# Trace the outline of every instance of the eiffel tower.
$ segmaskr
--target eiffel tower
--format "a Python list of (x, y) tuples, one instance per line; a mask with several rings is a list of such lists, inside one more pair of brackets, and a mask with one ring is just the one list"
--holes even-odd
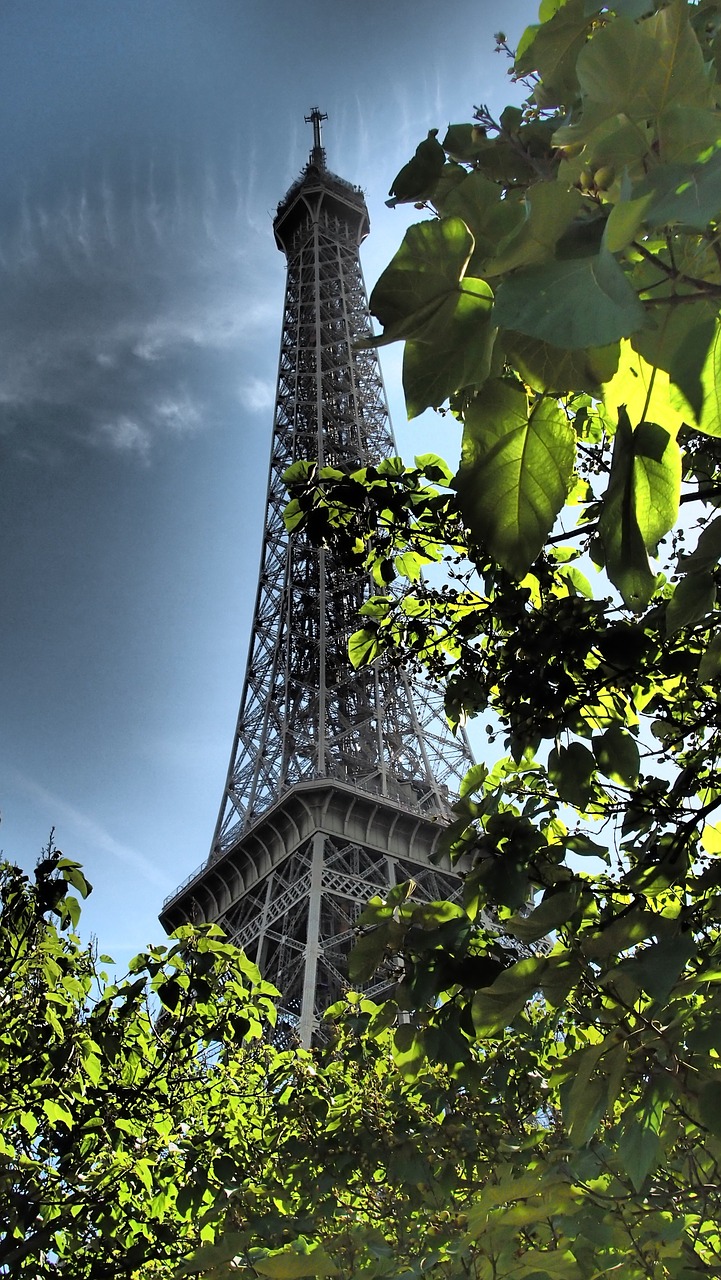
[(347, 571), (327, 549), (314, 547), (304, 534), (287, 535), (282, 515), (288, 499), (282, 476), (296, 459), (317, 459), (320, 464), (356, 468), (396, 453), (376, 351), (357, 345), (373, 333), (358, 251), (370, 227), (363, 192), (327, 169), (320, 127), (327, 117), (314, 107), (305, 121), (313, 126), (313, 145), (307, 165), (279, 205), (273, 224), (276, 243), (288, 261), (262, 557), (245, 681), (220, 812), (208, 860), (165, 901), (159, 920), (168, 931), (187, 921), (218, 921), (282, 993), (278, 1035), (307, 1046), (318, 1036), (323, 1012), (347, 988), (346, 963), (359, 913), (372, 894), (385, 895), (394, 883), (414, 879), (416, 898), (431, 900), (452, 896), (459, 886), (449, 865), (430, 861), (449, 806), (472, 759), (465, 735), (452, 736), (433, 691), (380, 661), (354, 671), (346, 649), (371, 583)]

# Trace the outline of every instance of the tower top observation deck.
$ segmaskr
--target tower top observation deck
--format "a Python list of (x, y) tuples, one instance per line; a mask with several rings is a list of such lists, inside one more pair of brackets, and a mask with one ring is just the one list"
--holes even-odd
[(359, 245), (370, 232), (369, 216), (362, 190), (327, 169), (325, 149), (322, 145), (321, 123), (328, 118), (315, 106), (304, 120), (313, 125), (313, 143), (308, 162), (298, 178), (291, 186), (278, 206), (273, 226), (277, 246), (289, 257), (304, 238), (303, 231), (318, 221), (334, 220), (346, 227), (349, 237)]

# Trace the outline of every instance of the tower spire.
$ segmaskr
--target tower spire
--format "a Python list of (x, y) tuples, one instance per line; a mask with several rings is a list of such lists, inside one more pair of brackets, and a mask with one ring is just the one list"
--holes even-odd
[(326, 154), (322, 144), (321, 123), (329, 118), (326, 113), (321, 113), (317, 106), (312, 108), (310, 114), (304, 117), (305, 122), (313, 124), (313, 146), (310, 156), (310, 164), (322, 171), (326, 170)]
[[(447, 859), (434, 857), (437, 841), (471, 757), (465, 735), (452, 736), (435, 693), (382, 661), (354, 670), (346, 652), (361, 604), (374, 591), (371, 582), (347, 569), (328, 549), (315, 547), (304, 533), (288, 533), (282, 517), (289, 497), (282, 477), (301, 458), (353, 469), (396, 453), (376, 350), (365, 341), (373, 334), (358, 252), (370, 225), (362, 191), (314, 163), (306, 167), (279, 205), (272, 229), (288, 264), (261, 565), (245, 681), (218, 821), (209, 859), (165, 902), (160, 921), (170, 930), (189, 920), (218, 921), (283, 994), (278, 1037), (310, 1045), (325, 1010), (348, 986), (346, 962), (360, 909), (373, 894), (385, 895), (397, 881), (414, 880), (416, 897), (430, 901), (454, 896), (459, 884)], [(313, 108), (314, 152), (321, 151), (321, 112)]]

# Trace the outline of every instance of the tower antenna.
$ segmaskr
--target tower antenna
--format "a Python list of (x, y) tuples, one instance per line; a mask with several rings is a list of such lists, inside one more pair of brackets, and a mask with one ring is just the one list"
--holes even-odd
[(305, 122), (313, 124), (313, 147), (310, 156), (310, 164), (324, 172), (326, 166), (326, 154), (322, 144), (321, 123), (329, 118), (326, 113), (321, 113), (317, 106), (312, 108), (310, 114), (304, 117)]

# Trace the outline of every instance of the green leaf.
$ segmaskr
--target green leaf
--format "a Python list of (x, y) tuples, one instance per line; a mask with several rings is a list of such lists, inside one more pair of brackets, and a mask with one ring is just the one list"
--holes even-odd
[(616, 956), (638, 943), (654, 935), (658, 928), (658, 918), (653, 913), (636, 908), (619, 915), (609, 921), (605, 921), (597, 931), (584, 933), (582, 941), (583, 953), (593, 959), (604, 961)]
[(460, 388), (482, 385), (488, 377), (495, 333), (490, 323), (494, 294), (486, 282), (466, 276), (456, 290), (447, 297), (424, 328), (422, 341), (407, 341), (404, 350), (403, 381), (408, 417), (416, 417), (428, 407), (438, 407)]
[(348, 653), (351, 664), (355, 668), (369, 664), (376, 658), (380, 650), (377, 632), (361, 629), (351, 635), (348, 645)]
[(519, 334), (508, 332), (504, 336), (504, 347), (509, 360), (525, 382), (535, 391), (557, 396), (576, 391), (584, 391), (599, 399), (601, 385), (614, 377), (618, 364), (619, 348), (617, 343), (605, 347), (568, 350)]
[(517, 962), (501, 973), (491, 985), (476, 992), (472, 1002), (472, 1018), (477, 1035), (481, 1037), (493, 1036), (503, 1031), (539, 988), (547, 963), (544, 958), (532, 957)]
[(699, 680), (703, 683), (707, 683), (717, 678), (721, 673), (721, 635), (715, 635), (705, 652), (700, 662), (698, 674)]
[(702, 1122), (710, 1132), (717, 1137), (721, 1137), (721, 1076), (717, 1075), (716, 1077), (706, 1082), (700, 1090), (698, 1106)]
[(569, 181), (578, 181), (584, 171), (592, 175), (600, 168), (610, 168), (617, 174), (624, 174), (630, 182), (644, 179), (647, 171), (647, 155), (651, 151), (654, 140), (653, 132), (646, 124), (632, 123), (624, 114), (607, 117), (598, 124), (587, 128), (574, 124), (560, 126), (553, 135), (553, 144), (562, 147), (571, 145), (575, 148), (582, 144), (582, 153), (564, 161), (559, 168), (559, 176)]
[(600, 770), (610, 779), (628, 786), (634, 786), (638, 779), (640, 764), (639, 750), (635, 739), (618, 724), (615, 723), (608, 728), (604, 734), (593, 738), (593, 750)]
[(620, 408), (624, 407), (631, 424), (635, 426), (643, 421), (658, 422), (674, 432), (684, 423), (684, 412), (669, 409), (670, 385), (669, 375), (666, 371), (651, 364), (627, 341), (621, 341), (618, 366), (614, 376), (603, 386), (603, 400), (608, 411), (615, 419)]
[(370, 309), (384, 327), (383, 341), (423, 338), (425, 328), (451, 294), (456, 294), (474, 245), (473, 238), (465, 223), (458, 218), (452, 217), (419, 223), (409, 228), (397, 253), (378, 281), (371, 295)]
[(607, 572), (611, 580), (619, 589), (627, 606), (639, 610), (647, 605), (655, 586), (655, 577), (650, 568), (647, 552), (655, 550), (658, 542), (675, 523), (680, 495), (681, 455), (677, 442), (667, 431), (653, 423), (645, 422), (632, 432), (626, 411), (621, 407), (614, 445), (611, 473), (599, 525), (599, 534), (604, 549)]
[(611, 254), (602, 249), (598, 255), (570, 259), (522, 269), (503, 281), (496, 294), (494, 321), (499, 327), (514, 330), (563, 348), (603, 347), (629, 335), (642, 327), (645, 321), (644, 310), (623, 271)]
[(574, 891), (562, 891), (546, 898), (527, 916), (515, 916), (504, 922), (504, 929), (522, 941), (533, 942), (545, 937), (560, 925), (568, 921), (578, 909), (578, 894)]
[(642, 23), (635, 23), (622, 15), (598, 28), (579, 53), (576, 68), (583, 101), (583, 111), (579, 124), (565, 131), (569, 141), (587, 137), (600, 122), (611, 116), (626, 116), (630, 121), (642, 123), (659, 116), (671, 106), (680, 105), (705, 108), (713, 105), (713, 94), (706, 71), (703, 54), (689, 21), (685, 3), (676, 1)]
[(607, 1106), (607, 1081), (602, 1075), (589, 1080), (591, 1072), (597, 1063), (600, 1054), (601, 1046), (594, 1046), (584, 1052), (588, 1057), (581, 1062), (572, 1085), (567, 1091), (562, 1091), (563, 1114), (572, 1144), (578, 1148), (585, 1146), (594, 1135), (601, 1121)]
[(635, 1190), (639, 1193), (649, 1174), (657, 1165), (662, 1153), (661, 1141), (652, 1127), (645, 1125), (638, 1119), (630, 1116), (622, 1130), (618, 1149), (623, 1168), (630, 1178)]
[(32, 1113), (28, 1111), (21, 1111), (18, 1118), (21, 1125), (32, 1139), (38, 1127), (38, 1121), (36, 1116)]
[(259, 1274), (269, 1277), (273, 1280), (300, 1280), (304, 1277), (322, 1277), (339, 1275), (339, 1269), (320, 1243), (310, 1244), (301, 1237), (291, 1245), (263, 1257), (253, 1256), (252, 1265)]
[(701, 573), (716, 566), (721, 559), (721, 516), (718, 516), (706, 526), (700, 536), (695, 550), (689, 555), (681, 559), (679, 563), (679, 569), (684, 570), (688, 573)]
[(102, 1064), (99, 1056), (91, 1051), (83, 1052), (83, 1068), (90, 1081), (94, 1084), (98, 1084), (102, 1076)]
[(714, 607), (716, 600), (716, 588), (713, 574), (709, 571), (695, 573), (690, 573), (677, 584), (672, 597), (667, 606), (666, 619), (666, 631), (669, 636), (685, 626), (705, 618)]
[(393, 1059), (395, 1064), (404, 1080), (409, 1081), (415, 1080), (426, 1057), (424, 1038), (422, 1031), (409, 1023), (403, 1023), (396, 1029), (393, 1039)]
[[(634, 335), (632, 346), (656, 372), (652, 392), (662, 406), (666, 397), (665, 407), (651, 409), (645, 416), (669, 426), (669, 406), (673, 413), (672, 421), (683, 421), (694, 425), (703, 417), (706, 394), (710, 393), (708, 421), (712, 421), (714, 393), (714, 358), (709, 359), (709, 350), (715, 334), (715, 309), (710, 301), (693, 302), (679, 307), (671, 297), (668, 304), (655, 310), (646, 328)], [(648, 387), (649, 378), (641, 366), (632, 369), (641, 376)], [(668, 390), (664, 379), (659, 379), (659, 368), (669, 374)], [(638, 422), (639, 415), (634, 416), (634, 409), (629, 407), (629, 416)], [(627, 403), (620, 387), (619, 403)], [(713, 429), (705, 433), (714, 434)]]
[(352, 983), (366, 983), (375, 972), (385, 955), (386, 947), (392, 944), (396, 946), (403, 940), (404, 934), (403, 926), (389, 917), (375, 928), (364, 934), (357, 940), (350, 953), (348, 961), (348, 975)]
[(461, 467), (454, 481), (461, 510), (474, 539), (486, 546), (495, 559), (516, 578), (522, 578), (539, 553), (570, 488), (575, 455), (575, 434), (560, 406), (555, 401), (543, 399), (528, 415), (526, 392), (511, 383), (496, 381), (487, 384), (484, 394), (470, 405), (465, 417)]
[[(718, 352), (710, 353), (716, 331), (713, 317), (709, 315), (705, 303), (691, 312), (691, 308), (666, 309), (671, 318), (668, 328), (673, 328), (675, 319), (679, 337), (668, 366), (671, 382), (671, 404), (686, 415), (689, 408), (688, 420), (695, 424), (703, 423), (702, 429), (707, 434), (715, 434), (721, 430), (721, 409), (716, 393), (716, 381)], [(694, 314), (699, 317), (697, 323), (692, 322)]]
[(576, 957), (566, 953), (552, 954), (548, 959), (548, 966), (542, 977), (541, 985), (544, 998), (552, 1007), (557, 1008), (565, 1004), (570, 993), (582, 976), (584, 970)]
[(696, 955), (698, 947), (693, 935), (688, 932), (667, 938), (643, 948), (632, 957), (621, 962), (616, 972), (622, 971), (639, 987), (660, 1003), (665, 1003), (668, 999), (673, 987), (685, 969), (688, 961)]
[(445, 164), (445, 152), (437, 140), (438, 129), (433, 129), (428, 132), (427, 138), (419, 144), (413, 157), (401, 170), (395, 178), (389, 194), (393, 198), (387, 202), (391, 207), (398, 203), (424, 201), (432, 195), (436, 183)]
[(523, 76), (536, 70), (542, 78), (544, 93), (544, 105), (554, 105), (566, 101), (577, 92), (576, 59), (585, 42), (592, 17), (586, 14), (583, 0), (567, 0), (547, 22), (528, 28), (519, 42), (514, 70), (516, 75)]
[(446, 197), (441, 211), (443, 215), (461, 218), (473, 234), (475, 245), (469, 268), (472, 274), (485, 274), (485, 264), (496, 256), (499, 245), (507, 239), (524, 220), (524, 204), (519, 200), (510, 196), (503, 199), (503, 192), (498, 183), (490, 180), (479, 170), (474, 170), (452, 188)]
[(79, 864), (67, 858), (60, 858), (57, 865), (58, 869), (67, 883), (71, 884), (80, 894), (83, 899), (87, 898), (92, 891), (92, 885), (88, 882), (81, 869)]
[(470, 767), (462, 779), (459, 790), (459, 796), (462, 798), (473, 794), (480, 789), (488, 776), (488, 767), (482, 763), (476, 763)]
[(657, 127), (659, 156), (664, 163), (672, 162), (690, 164), (699, 160), (704, 152), (721, 142), (721, 115), (715, 110), (674, 103), (659, 115)]
[(592, 781), (596, 771), (596, 762), (592, 753), (582, 743), (574, 742), (568, 747), (555, 748), (549, 753), (548, 764), (549, 776), (561, 799), (582, 810), (589, 804), (592, 787)]
[(486, 144), (485, 138), (477, 136), (471, 123), (450, 125), (449, 126), (442, 144), (444, 151), (457, 160), (468, 162), (474, 160)]
[(619, 201), (612, 208), (605, 226), (603, 238), (603, 247), (613, 254), (624, 250), (635, 238), (645, 219), (647, 211), (653, 200), (652, 192), (639, 197)]
[(704, 851), (712, 855), (716, 855), (721, 854), (721, 825), (715, 824), (705, 824), (701, 834), (701, 843)]
[(415, 456), (414, 461), (415, 467), (434, 482), (450, 485), (453, 474), (445, 460), (435, 453), (426, 453)]
[[(202, 1274), (209, 1271), (215, 1276), (217, 1268), (222, 1268), (224, 1263), (229, 1263), (245, 1249), (245, 1238), (240, 1232), (225, 1232), (222, 1239), (217, 1243), (206, 1243), (197, 1248), (178, 1269), (176, 1273), (177, 1277), (184, 1277)], [(232, 1273), (220, 1271), (219, 1274), (229, 1275)]]
[(594, 593), (590, 583), (584, 574), (574, 565), (562, 566), (557, 572), (558, 578), (567, 582), (573, 594), (579, 595), (589, 599), (594, 599)]
[(499, 247), (497, 256), (486, 265), (484, 273), (491, 276), (505, 273), (515, 268), (545, 262), (552, 258), (555, 245), (577, 215), (583, 203), (583, 197), (579, 191), (562, 183), (545, 181), (532, 185), (527, 191), (525, 198), (525, 219), (506, 239)]
[(73, 1118), (69, 1110), (61, 1104), (51, 1099), (47, 1098), (43, 1100), (42, 1108), (51, 1125), (55, 1126), (57, 1122), (61, 1122), (66, 1125), (68, 1129), (72, 1129), (74, 1123)]
[[(676, 385), (671, 391), (671, 402), (688, 423), (707, 435), (717, 438), (721, 437), (721, 327), (717, 324), (710, 342), (705, 346), (704, 339), (708, 329), (706, 325), (688, 335), (689, 343), (692, 338), (700, 344), (696, 351), (701, 354), (706, 352), (700, 372), (696, 374), (700, 383), (701, 391), (693, 406), (684, 392), (681, 381), (683, 373), (675, 377)], [(689, 368), (685, 364), (684, 373)]]
[(716, 152), (705, 163), (689, 166), (675, 164), (664, 165), (652, 171), (645, 185), (655, 196), (647, 212), (647, 221), (655, 225), (667, 225), (680, 224), (691, 230), (704, 231), (710, 222), (716, 220), (721, 214), (721, 152)]

